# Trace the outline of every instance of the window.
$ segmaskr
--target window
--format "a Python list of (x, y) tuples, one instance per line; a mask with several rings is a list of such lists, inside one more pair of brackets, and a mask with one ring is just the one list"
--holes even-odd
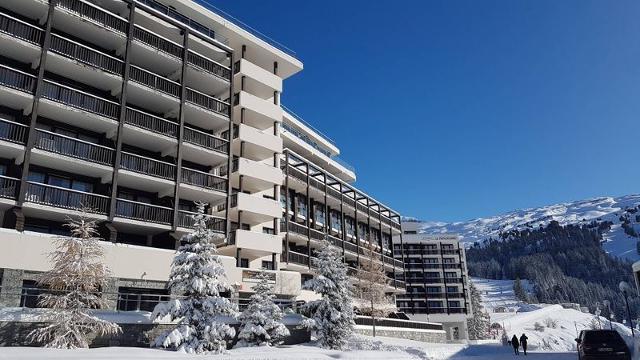
[(405, 229), (404, 234), (417, 234), (417, 231), (412, 231), (406, 230)]
[(263, 260), (262, 263), (262, 269), (271, 270), (275, 270), (274, 267), (274, 263), (271, 261), (267, 261)]
[(241, 258), (240, 261), (240, 267), (243, 268), (248, 268), (249, 266), (249, 260), (246, 258)]
[(38, 286), (36, 281), (28, 280), (24, 280), (22, 284), (21, 294), (20, 301), (20, 307), (33, 308), (38, 308), (39, 296), (44, 292), (43, 289)]
[(263, 227), (262, 230), (263, 233), (267, 234), (271, 234), (271, 235), (275, 234), (275, 232), (273, 228)]
[(448, 307), (453, 308), (457, 308), (461, 307), (460, 305), (460, 301), (448, 301)]
[(455, 263), (455, 258), (443, 258), (443, 263), (449, 264), (454, 263)]
[(427, 304), (429, 308), (439, 308), (443, 307), (443, 302), (441, 301), (428, 301)]
[(458, 287), (454, 286), (447, 286), (447, 292), (450, 293), (457, 293), (458, 291)]
[(168, 289), (152, 289), (129, 287), (118, 287), (118, 298), (117, 309), (121, 311), (152, 311), (158, 303), (165, 302), (170, 300)]
[(457, 276), (456, 272), (445, 272), (445, 277), (448, 278), (456, 278)]
[(427, 292), (430, 293), (439, 293), (441, 292), (441, 288), (439, 287), (428, 286), (427, 288)]

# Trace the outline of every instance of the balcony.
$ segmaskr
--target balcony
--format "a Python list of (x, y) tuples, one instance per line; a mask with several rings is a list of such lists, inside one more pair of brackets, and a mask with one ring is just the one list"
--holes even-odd
[[(84, 208), (89, 213), (101, 215), (106, 215), (109, 209), (109, 197), (97, 194), (33, 182), (28, 182), (26, 192), (25, 201), (29, 203), (44, 206), (67, 210), (81, 211)], [(61, 211), (59, 215), (60, 220), (69, 215), (67, 211)], [(33, 208), (32, 205), (24, 204), (28, 207)]]
[(127, 200), (118, 198), (116, 204), (116, 217), (121, 218), (117, 220), (114, 217), (114, 221), (123, 222), (128, 222), (125, 220), (133, 220), (138, 224), (146, 226), (149, 223), (163, 225), (171, 225), (173, 218), (173, 209), (166, 207), (144, 203)]
[(228, 103), (193, 89), (187, 88), (186, 91), (184, 113), (185, 111), (185, 121), (198, 127), (205, 129), (217, 131), (224, 128), (228, 128), (229, 116), (229, 110), (230, 106)]
[(27, 135), (29, 128), (22, 124), (0, 118), (0, 150), (5, 158), (16, 159), (22, 159), (24, 152), (24, 146), (26, 143)]
[[(20, 184), (20, 180), (16, 178), (9, 177), (0, 175), (0, 204), (4, 203), (2, 199), (13, 200), (16, 200), (18, 195), (18, 191)], [(11, 205), (15, 204), (12, 200), (11, 201), (7, 203)]]
[(75, 34), (81, 38), (94, 44), (98, 44), (104, 48), (115, 50), (122, 48), (125, 44), (128, 25), (127, 19), (103, 9), (84, 0), (58, 0), (56, 7), (56, 13), (54, 17), (54, 27), (61, 30), (69, 34)]
[(239, 181), (239, 177), (243, 175), (243, 189), (250, 191), (261, 191), (272, 188), (273, 186), (283, 184), (284, 176), (280, 169), (269, 165), (244, 158), (235, 158), (232, 165), (232, 179)]
[(168, 75), (180, 70), (182, 66), (183, 47), (179, 44), (173, 41), (156, 34), (136, 24), (133, 30), (133, 39), (131, 49), (131, 61), (136, 64), (144, 64), (154, 71), (164, 75)]
[(239, 230), (235, 230), (235, 240), (234, 245), (239, 248), (243, 249), (243, 252), (249, 252), (253, 255), (258, 256), (264, 256), (266, 254), (278, 253), (282, 251), (282, 239), (279, 235), (269, 234), (261, 232), (237, 229)]
[(102, 178), (105, 182), (110, 180), (114, 156), (114, 150), (108, 147), (40, 129), (36, 129), (35, 135), (34, 148), (31, 157), (33, 163), (69, 172)]
[(46, 64), (47, 70), (51, 71), (58, 74), (82, 83), (89, 84), (104, 91), (111, 91), (115, 93), (120, 91), (122, 82), (122, 76), (124, 69), (124, 61), (87, 46), (56, 34), (52, 34), (50, 48)]
[(195, 201), (206, 200), (209, 202), (217, 202), (227, 197), (227, 179), (205, 172), (183, 167), (181, 174), (181, 185), (180, 196), (183, 198)]
[(241, 114), (241, 109), (245, 108), (245, 123), (255, 128), (262, 130), (272, 127), (275, 122), (281, 122), (283, 114), (282, 108), (274, 103), (273, 100), (265, 100), (260, 98), (245, 91), (241, 91), (234, 95), (234, 117), (239, 119)]
[(243, 157), (258, 161), (260, 161), (273, 158), (274, 153), (282, 153), (283, 147), (282, 137), (274, 135), (273, 131), (260, 130), (244, 124), (237, 125), (237, 130), (234, 134), (234, 154), (240, 154), (241, 143), (244, 143)]
[(152, 109), (158, 113), (175, 113), (179, 109), (181, 90), (181, 84), (136, 66), (132, 65), (130, 69), (127, 99), (130, 102), (146, 109)]
[(215, 166), (227, 161), (229, 150), (229, 142), (225, 139), (215, 136), (212, 134), (201, 131), (185, 126), (184, 125), (183, 144), (183, 157), (188, 160), (199, 164)]
[[(281, 217), (282, 210), (279, 203), (272, 199), (264, 198), (257, 194), (236, 193), (231, 196), (231, 207), (230, 212), (233, 217), (236, 217), (238, 211), (242, 211), (242, 221), (251, 225), (256, 225)], [(225, 207), (223, 203), (217, 210), (220, 211), (224, 211)]]
[(296, 252), (290, 251), (287, 253), (282, 253), (281, 260), (281, 261), (286, 262), (292, 264), (301, 265), (307, 267), (310, 265), (309, 262), (309, 256), (305, 254), (298, 253)]
[(239, 59), (234, 66), (235, 75), (234, 80), (238, 85), (242, 80), (243, 75), (244, 77), (244, 89), (249, 92), (263, 99), (272, 98), (274, 91), (282, 92), (282, 78), (265, 69), (258, 66), (245, 59)]
[(40, 45), (43, 39), (44, 31), (37, 27), (19, 19), (4, 13), (0, 12), (0, 48), (7, 50), (2, 54), (24, 63), (30, 63), (38, 59), (40, 50)]
[[(177, 227), (187, 229), (195, 229), (195, 221), (193, 217), (198, 214), (182, 210), (179, 210), (178, 214), (177, 223)], [(217, 217), (209, 215), (205, 215), (208, 229), (218, 233), (225, 234), (226, 224), (226, 219), (221, 217)]]
[(22, 109), (24, 114), (31, 112), (33, 97), (32, 95), (35, 89), (36, 77), (30, 74), (17, 70), (5, 65), (0, 64), (0, 104), (15, 109)]
[(125, 115), (122, 136), (125, 143), (132, 144), (151, 151), (173, 154), (178, 143), (177, 137), (179, 129), (179, 124), (175, 122), (135, 109), (127, 107)]
[[(44, 80), (42, 96), (39, 107), (39, 113), (46, 117), (73, 125), (74, 126), (91, 130), (95, 132), (110, 133), (115, 131), (117, 127), (120, 108), (118, 103), (77, 89), (48, 80)], [(96, 120), (88, 122), (88, 118)]]
[(231, 70), (227, 67), (209, 59), (191, 50), (187, 53), (187, 62), (188, 64), (186, 73), (185, 84), (200, 91), (215, 94), (220, 93), (230, 86)]
[(175, 187), (175, 180), (176, 166), (170, 163), (127, 152), (122, 152), (121, 155), (120, 167), (118, 179), (118, 184), (122, 186), (153, 192), (157, 192), (161, 196), (165, 196), (172, 195)]

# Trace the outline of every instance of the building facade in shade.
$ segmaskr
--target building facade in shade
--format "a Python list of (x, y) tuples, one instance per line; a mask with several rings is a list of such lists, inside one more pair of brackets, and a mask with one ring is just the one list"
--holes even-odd
[(398, 295), (396, 303), (400, 311), (406, 313), (412, 320), (429, 321), (443, 323), (448, 339), (452, 340), (468, 338), (467, 326), (466, 321), (471, 315), (471, 308), (466, 260), (464, 247), (460, 243), (459, 236), (451, 234), (429, 235), (419, 233), (419, 222), (404, 221), (402, 225), (403, 235), (402, 244), (399, 238), (394, 238), (394, 255), (397, 259), (404, 258), (404, 279), (406, 283), (406, 294)]
[[(208, 227), (227, 239), (218, 245), (237, 296), (242, 297), (252, 290), (257, 270), (273, 272), (277, 297), (291, 300), (301, 295), (301, 277), (310, 274), (309, 265), (299, 267), (291, 245), (303, 246), (302, 255), (313, 256), (318, 230), (333, 237), (354, 267), (361, 255), (349, 251), (361, 241), (342, 226), (332, 229), (313, 213), (324, 206), (325, 215), (340, 210), (340, 221), (367, 224), (369, 231), (379, 232), (379, 255), (392, 277), (400, 265), (391, 258), (390, 245), (383, 247), (384, 239), (399, 233), (399, 215), (348, 185), (356, 174), (334, 158), (338, 148), (312, 146), (312, 139), (327, 140), (283, 110), (280, 103), (283, 81), (304, 68), (292, 51), (221, 12), (184, 0), (7, 0), (0, 3), (0, 163), (0, 235), (2, 239), (0, 305), (19, 305), (31, 300), (23, 295), (35, 292), (35, 275), (48, 269), (47, 253), (52, 250), (52, 236), (69, 233), (63, 225), (67, 217), (76, 215), (85, 207), (97, 221), (113, 279), (105, 292), (113, 295), (113, 307), (127, 310), (152, 307), (153, 301), (167, 295), (165, 286), (173, 253), (181, 237), (193, 228), (192, 216), (196, 201), (207, 203)], [(320, 195), (314, 186), (295, 187), (286, 169), (303, 167), (289, 161), (294, 151), (309, 159), (307, 185), (319, 181), (317, 171), (324, 171), (328, 194)], [(283, 205), (299, 200), (293, 189), (309, 198), (306, 208), (294, 207), (294, 219), (283, 220)], [(307, 240), (287, 228), (287, 222), (306, 228)], [(402, 286), (391, 281), (390, 292)], [(335, 191), (343, 202), (335, 202)]]

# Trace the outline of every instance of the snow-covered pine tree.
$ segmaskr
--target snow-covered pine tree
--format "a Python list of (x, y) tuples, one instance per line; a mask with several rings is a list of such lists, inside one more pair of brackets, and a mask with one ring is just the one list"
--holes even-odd
[(472, 317), (467, 320), (468, 333), (471, 340), (478, 340), (487, 339), (490, 334), (490, 316), (486, 313), (482, 304), (480, 294), (474, 285), (470, 281), (470, 294), (472, 310)]
[(361, 270), (357, 274), (358, 282), (356, 286), (354, 300), (360, 312), (364, 315), (371, 316), (373, 321), (373, 336), (376, 336), (375, 321), (375, 317), (383, 317), (396, 310), (395, 301), (385, 293), (385, 289), (388, 282), (384, 267), (379, 256), (375, 251), (375, 246), (369, 237), (367, 248), (367, 254), (361, 258)]
[(520, 279), (520, 278), (517, 277), (514, 282), (513, 286), (514, 294), (517, 300), (519, 300), (523, 302), (528, 302), (528, 297)]
[(253, 287), (254, 293), (251, 297), (248, 307), (239, 315), (240, 326), (237, 347), (258, 346), (269, 346), (281, 344), (286, 336), (290, 334), (285, 325), (281, 322), (283, 317), (283, 312), (273, 301), (274, 296), (271, 292), (270, 280), (272, 274), (264, 271), (258, 275), (259, 282)]
[(96, 228), (96, 222), (87, 216), (89, 209), (83, 209), (77, 219), (69, 219), (66, 225), (70, 230), (71, 236), (59, 236), (55, 240), (56, 249), (48, 255), (54, 267), (40, 276), (38, 283), (49, 292), (40, 296), (39, 305), (51, 309), (49, 322), (47, 326), (32, 331), (26, 336), (29, 342), (55, 348), (88, 348), (87, 336), (93, 332), (102, 335), (115, 334), (121, 331), (119, 325), (97, 318), (91, 314), (91, 310), (103, 308), (107, 305), (101, 291), (105, 286), (108, 279), (109, 270), (103, 263), (104, 254)]
[(303, 322), (303, 326), (310, 328), (319, 345), (324, 348), (335, 349), (343, 349), (353, 332), (354, 324), (354, 314), (352, 302), (352, 288), (347, 275), (347, 268), (340, 255), (330, 244), (327, 240), (324, 240), (317, 258), (313, 259), (313, 264), (317, 271), (317, 276), (305, 283), (304, 288), (315, 292), (321, 295), (320, 299), (307, 303), (303, 309), (311, 317)]
[(228, 299), (221, 296), (221, 292), (230, 291), (231, 287), (226, 281), (226, 273), (213, 241), (216, 234), (208, 228), (206, 215), (204, 213), (205, 203), (197, 203), (197, 214), (193, 216), (195, 227), (193, 232), (182, 237), (183, 244), (179, 247), (173, 260), (168, 285), (171, 291), (176, 297), (167, 303), (158, 304), (151, 315), (154, 320), (160, 320), (168, 316), (171, 321), (179, 320), (175, 328), (160, 335), (151, 346), (158, 347), (171, 347), (179, 351), (189, 353), (218, 353), (226, 351), (227, 341), (233, 339), (235, 331), (232, 327), (221, 321), (221, 317), (237, 317), (237, 307)]

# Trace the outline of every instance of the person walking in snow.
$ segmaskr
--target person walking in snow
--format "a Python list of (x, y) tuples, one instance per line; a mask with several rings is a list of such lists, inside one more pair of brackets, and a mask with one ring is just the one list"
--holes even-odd
[(527, 353), (527, 343), (528, 337), (523, 333), (520, 338), (519, 340), (521, 345), (523, 349), (523, 352), (526, 357)]
[(519, 355), (519, 342), (518, 337), (514, 334), (511, 340), (511, 344), (514, 350), (514, 354), (517, 355)]

